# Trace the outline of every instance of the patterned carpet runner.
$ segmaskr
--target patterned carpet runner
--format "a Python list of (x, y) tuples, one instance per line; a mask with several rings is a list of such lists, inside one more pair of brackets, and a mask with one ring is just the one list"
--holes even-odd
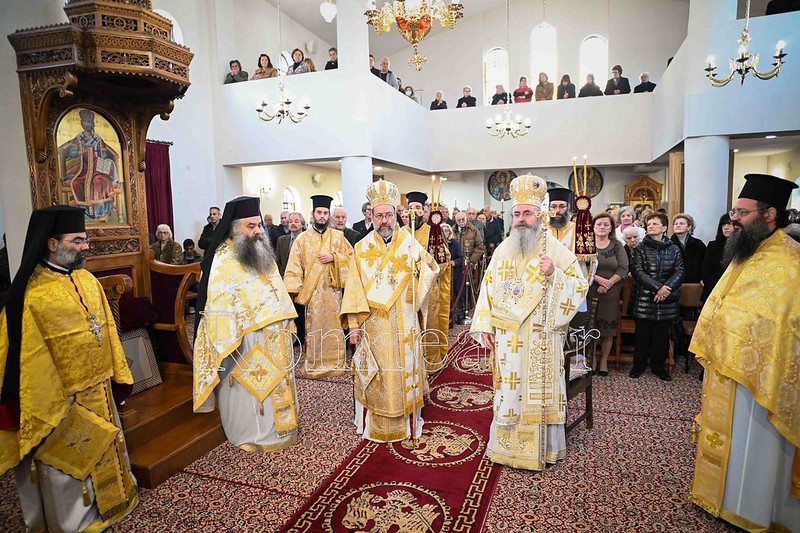
[(480, 531), (484, 522), (500, 469), (484, 457), (492, 415), (492, 377), (488, 359), (480, 354), (479, 347), (462, 334), (450, 350), (449, 363), (433, 382), (423, 413), (425, 423), (422, 436), (416, 447), (407, 441), (386, 444), (364, 441), (283, 527), (284, 532), (392, 531), (417, 532)]

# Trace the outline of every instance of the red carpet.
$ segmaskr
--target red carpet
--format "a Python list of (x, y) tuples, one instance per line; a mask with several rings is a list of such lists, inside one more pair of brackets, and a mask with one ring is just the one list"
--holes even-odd
[(433, 382), (423, 413), (425, 424), (422, 437), (415, 449), (409, 442), (385, 444), (363, 441), (356, 449), (285, 525), (283, 531), (300, 532), (367, 530), (375, 531), (389, 531), (390, 526), (400, 527), (400, 531), (479, 531), (483, 526), (500, 469), (484, 457), (492, 415), (492, 385), (490, 368), (479, 354), (479, 347), (463, 336), (450, 348), (450, 363)]

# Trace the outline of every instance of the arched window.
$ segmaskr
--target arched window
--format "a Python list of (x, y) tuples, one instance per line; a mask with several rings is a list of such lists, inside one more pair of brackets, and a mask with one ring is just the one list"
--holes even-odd
[(490, 105), (492, 96), (496, 93), (496, 85), (502, 85), (507, 92), (513, 92), (514, 87), (510, 87), (509, 82), (509, 59), (507, 51), (499, 47), (491, 49), (484, 54), (484, 81), (483, 85), (484, 93), (484, 101), (486, 105)]
[(185, 44), (184, 43), (184, 39), (181, 27), (180, 26), (172, 14), (162, 9), (152, 9), (155, 13), (169, 20), (173, 25), (171, 41), (181, 45)]
[(300, 202), (300, 196), (296, 188), (290, 186), (286, 187), (283, 193), (282, 206), (282, 210), (291, 211), (295, 211), (302, 212)]
[(580, 46), (579, 55), (579, 70), (580, 78), (573, 81), (577, 87), (582, 87), (586, 82), (586, 74), (593, 74), (595, 77), (595, 81), (601, 88), (605, 85), (601, 82), (607, 78), (609, 66), (608, 61), (608, 41), (602, 36), (596, 34), (588, 36), (584, 39)]
[(558, 66), (557, 59), (557, 32), (555, 27), (546, 22), (542, 22), (531, 30), (530, 39), (530, 45), (531, 69), (528, 81), (530, 86), (536, 86), (538, 83), (539, 72), (544, 72), (548, 77), (549, 81), (557, 85), (559, 81), (556, 79)]

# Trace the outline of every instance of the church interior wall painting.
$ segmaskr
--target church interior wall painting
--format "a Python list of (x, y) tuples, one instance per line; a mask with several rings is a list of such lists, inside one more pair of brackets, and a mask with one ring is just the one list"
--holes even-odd
[(58, 148), (58, 198), (60, 203), (84, 208), (88, 227), (104, 227), (128, 225), (127, 186), (126, 172), (119, 134), (109, 120), (98, 110), (81, 107), (76, 107), (69, 110), (61, 117), (56, 128), (56, 144)]

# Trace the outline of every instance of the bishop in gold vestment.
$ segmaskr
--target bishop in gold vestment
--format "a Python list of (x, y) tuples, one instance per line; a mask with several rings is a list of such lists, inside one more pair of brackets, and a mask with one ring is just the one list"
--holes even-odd
[(194, 408), (196, 412), (207, 412), (214, 409), (215, 392), (226, 437), (233, 444), (247, 451), (271, 451), (296, 443), (298, 423), (298, 403), (293, 370), (291, 321), (297, 314), (279, 275), (268, 239), (262, 231), (258, 198), (241, 197), (226, 204), (223, 218), (216, 231), (203, 263), (203, 276), (198, 294), (199, 325), (194, 346)]
[(136, 481), (130, 471), (126, 447), (110, 386), (110, 379), (125, 384), (133, 383), (112, 315), (101, 285), (92, 274), (83, 269), (88, 249), (82, 208), (55, 206), (32, 213), (21, 265), (0, 315), (0, 373), (3, 383), (0, 411), (0, 474), (14, 467), (26, 527), (30, 531), (101, 531), (128, 514), (138, 502)]
[(518, 468), (538, 470), (565, 457), (566, 386), (564, 377), (563, 344), (564, 330), (588, 291), (588, 283), (581, 273), (576, 257), (557, 240), (543, 231), (539, 216), (546, 189), (545, 180), (529, 174), (514, 179), (510, 186), (513, 203), (513, 224), (511, 234), (495, 250), (483, 280), (471, 328), (471, 335), (485, 347), (494, 349), (493, 367), (495, 392), (494, 413), (487, 452), (494, 462)]
[(372, 183), (366, 195), (373, 208), (374, 231), (357, 243), (347, 278), (341, 312), (342, 321), (350, 327), (350, 340), (357, 345), (353, 361), (354, 370), (355, 422), (358, 433), (366, 439), (381, 442), (388, 442), (421, 437), (424, 422), (421, 415), (427, 383), (418, 337), (420, 333), (419, 311), (423, 308), (438, 273), (438, 265), (409, 232), (396, 224), (395, 206), (399, 203), (399, 194), (395, 184), (383, 180)]
[(423, 221), (422, 213), (427, 200), (427, 194), (414, 191), (406, 194), (410, 209), (414, 209), (418, 214), (415, 220), (414, 235), (421, 246), (427, 250), (438, 264), (439, 272), (428, 298), (428, 304), (423, 311), (423, 334), (420, 339), (424, 354), (426, 369), (429, 373), (435, 373), (442, 369), (448, 349), (451, 282), (452, 275), (449, 249), (439, 227), (442, 220), (441, 212), (435, 209), (430, 213), (428, 222)]
[(697, 323), (690, 348), (705, 369), (701, 410), (694, 431), (698, 446), (690, 499), (708, 512), (748, 531), (781, 531), (800, 532), (800, 418), (800, 301), (796, 288), (800, 275), (800, 245), (776, 226), (776, 220), (788, 201), (794, 183), (767, 175), (749, 174), (731, 215), (734, 232), (726, 241), (725, 256), (732, 261), (708, 298)]
[(314, 209), (312, 227), (300, 234), (292, 245), (284, 277), (284, 282), (289, 293), (294, 296), (294, 301), (306, 307), (305, 326), (306, 331), (304, 373), (306, 377), (314, 378), (344, 374), (350, 369), (346, 366), (345, 353), (346, 342), (339, 315), (348, 266), (353, 250), (342, 232), (328, 226), (330, 204), (332, 200), (331, 196), (317, 195), (312, 197)]

